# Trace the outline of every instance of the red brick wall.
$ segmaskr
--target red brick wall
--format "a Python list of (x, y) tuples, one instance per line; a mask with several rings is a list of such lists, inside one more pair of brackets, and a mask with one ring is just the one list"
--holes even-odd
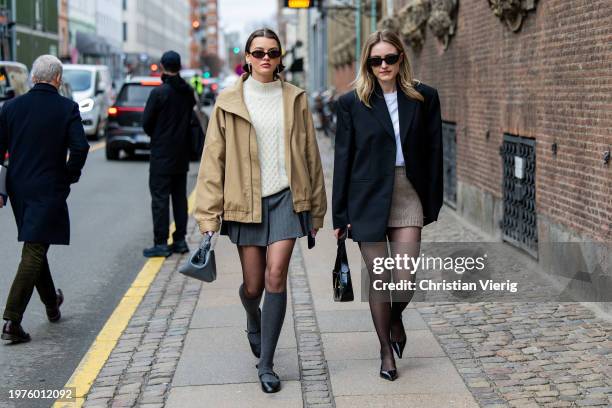
[(334, 70), (333, 79), (333, 85), (339, 95), (343, 94), (351, 89), (351, 83), (355, 78), (355, 64), (349, 65), (338, 68)]
[[(608, 0), (539, 0), (536, 11), (529, 13), (518, 33), (511, 32), (491, 11), (486, 0), (461, 0), (459, 7), (457, 31), (447, 50), (443, 51), (431, 31), (427, 30), (426, 42), (420, 54), (411, 53), (411, 60), (415, 77), (437, 88), (441, 98), (443, 119), (457, 123), (457, 179), (501, 198), (502, 166), (499, 150), (504, 132), (536, 139), (536, 195), (538, 212), (571, 229), (595, 238), (609, 240), (612, 236), (612, 164), (603, 165), (603, 153), (612, 147), (612, 2)], [(558, 146), (557, 157), (552, 156), (551, 145), (555, 141)], [(488, 129), (491, 138), (484, 137)]]

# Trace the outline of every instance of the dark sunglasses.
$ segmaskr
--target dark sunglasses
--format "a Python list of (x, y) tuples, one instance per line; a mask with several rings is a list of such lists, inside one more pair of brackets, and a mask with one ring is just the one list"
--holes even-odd
[(250, 55), (257, 59), (263, 59), (265, 55), (268, 55), (270, 59), (272, 59), (279, 58), (281, 55), (281, 51), (277, 49), (273, 49), (268, 51), (267, 52), (262, 50), (257, 50), (250, 52)]
[(385, 58), (377, 56), (368, 58), (367, 61), (370, 66), (377, 66), (375, 67), (382, 65), (383, 60), (387, 65), (392, 65), (398, 62), (401, 54), (389, 54), (384, 57)]

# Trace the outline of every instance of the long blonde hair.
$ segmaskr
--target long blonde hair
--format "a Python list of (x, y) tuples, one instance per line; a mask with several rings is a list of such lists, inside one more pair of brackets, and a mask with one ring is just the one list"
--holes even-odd
[(353, 84), (358, 97), (367, 107), (371, 108), (370, 101), (371, 96), (375, 89), (377, 79), (367, 61), (373, 47), (380, 42), (386, 42), (394, 46), (403, 56), (400, 65), (398, 76), (398, 87), (409, 97), (423, 102), (424, 98), (414, 87), (419, 81), (413, 79), (410, 64), (407, 57), (406, 49), (402, 41), (397, 34), (389, 30), (380, 30), (372, 33), (366, 40), (362, 49), (359, 65), (360, 69), (358, 75)]

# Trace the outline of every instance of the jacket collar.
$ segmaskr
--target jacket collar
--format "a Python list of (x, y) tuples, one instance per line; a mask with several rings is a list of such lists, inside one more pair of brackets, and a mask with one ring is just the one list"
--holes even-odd
[(38, 91), (49, 92), (58, 93), (58, 90), (53, 85), (45, 83), (37, 83), (32, 87), (31, 91)]
[[(243, 74), (236, 82), (233, 86), (228, 88), (219, 95), (216, 102), (217, 106), (225, 111), (239, 116), (252, 123), (244, 100), (243, 93), (244, 82), (248, 79), (248, 74)], [(305, 91), (281, 79), (280, 79), (282, 88), (284, 115), (290, 125), (293, 120), (293, 106), (297, 97)]]
[[(418, 103), (407, 96), (398, 85), (397, 89), (398, 111), (400, 130), (400, 139), (403, 145), (405, 145), (408, 133), (416, 112), (416, 107)], [(382, 89), (376, 80), (374, 92), (372, 94), (370, 102), (372, 106), (372, 112), (383, 127), (387, 134), (391, 136), (395, 141), (395, 134), (392, 121), (388, 110)]]

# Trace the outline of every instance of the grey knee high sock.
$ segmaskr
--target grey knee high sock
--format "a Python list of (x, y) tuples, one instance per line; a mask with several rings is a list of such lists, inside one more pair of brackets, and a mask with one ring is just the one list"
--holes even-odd
[(279, 293), (273, 293), (266, 290), (265, 295), (262, 312), (262, 327), (261, 336), (262, 340), (260, 361), (258, 367), (259, 375), (271, 372), (273, 365), (273, 360), (276, 347), (281, 331), (284, 320), (286, 310), (287, 298), (286, 290)]
[(244, 289), (244, 284), (242, 284), (239, 289), (239, 295), (244, 308), (247, 314), (247, 330), (252, 333), (258, 332), (261, 330), (260, 323), (259, 307), (261, 299), (261, 296), (254, 298), (247, 298)]

